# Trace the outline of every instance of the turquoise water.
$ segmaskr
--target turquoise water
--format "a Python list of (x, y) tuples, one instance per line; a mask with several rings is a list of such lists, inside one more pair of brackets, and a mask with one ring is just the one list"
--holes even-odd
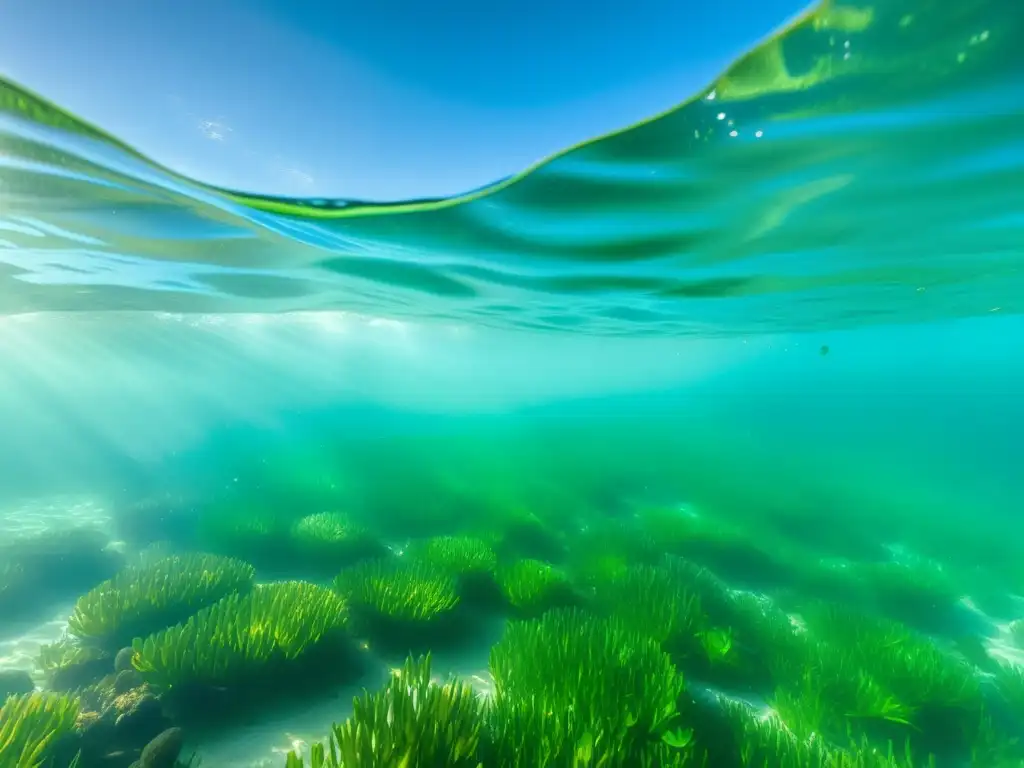
[[(677, 110), (568, 150), (514, 177), (458, 198), (389, 204), (257, 197), (183, 178), (9, 81), (0, 86), (0, 673), (73, 697), (83, 717), (43, 764), (65, 768), (65, 751), (81, 746), (83, 767), (127, 765), (169, 728), (211, 766), (280, 765), (347, 719), (361, 685), (374, 694), (409, 652), (432, 651), (435, 675), (455, 673), (502, 710), (451, 718), (453, 733), (483, 721), (481, 743), (462, 761), (433, 759), (425, 736), (412, 749), (420, 765), (623, 765), (1020, 767), (1024, 701), (1024, 585), (1020, 433), (1024, 426), (1020, 258), (1024, 229), (1024, 5), (986, 0), (956, 4), (892, 0), (868, 6), (827, 2), (758, 46)], [(183, 622), (194, 649), (220, 647), (205, 607), (249, 592), (253, 578), (262, 585), (301, 579), (326, 591), (299, 595), (308, 608), (345, 600), (354, 615), (344, 634), (374, 658), (361, 677), (333, 656), (243, 675), (197, 674), (221, 721), (183, 693), (182, 670), (147, 648)], [(394, 625), (382, 592), (437, 597), (454, 577), (472, 631), (431, 622)], [(96, 725), (123, 713), (108, 695), (115, 671), (165, 707), (160, 721), (105, 737)], [(687, 680), (670, 723), (654, 723), (653, 704), (676, 672)], [(643, 738), (608, 706), (632, 682)], [(525, 701), (589, 716), (538, 725)], [(247, 602), (245, 638), (298, 609), (268, 616)], [(224, 561), (182, 560), (201, 552), (251, 563), (256, 577)], [(310, 608), (302, 622), (276, 631), (299, 636), (324, 617)], [(198, 594), (199, 573), (218, 573), (227, 586)], [(39, 648), (71, 632), (59, 664)], [(484, 590), (467, 563), (492, 563)], [(0, 768), (35, 765), (9, 756), (0, 737)], [(556, 639), (588, 637), (612, 655)], [(345, 765), (405, 766), (399, 756)], [(536, 646), (505, 623), (542, 632)], [(114, 595), (119, 607), (99, 609), (96, 594)], [(556, 743), (546, 763), (533, 748)], [(118, 649), (140, 641), (126, 663)], [(592, 623), (612, 616), (625, 630)]]

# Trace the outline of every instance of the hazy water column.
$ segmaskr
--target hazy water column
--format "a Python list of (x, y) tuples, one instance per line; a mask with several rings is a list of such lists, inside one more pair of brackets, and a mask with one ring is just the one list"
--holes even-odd
[[(535, 421), (575, 423), (623, 415), (639, 441), (652, 429), (679, 453), (678, 473), (701, 493), (758, 503), (773, 495), (783, 504), (826, 504), (842, 510), (867, 505), (915, 506), (935, 514), (1015, 514), (1024, 499), (1024, 483), (1019, 474), (1019, 436), (1024, 426), (1024, 366), (1009, 353), (1024, 331), (1020, 320), (999, 318), (950, 324), (800, 336), (720, 341), (611, 339), (417, 326), (330, 316), (151, 318), (115, 315), (10, 318), (0, 322), (0, 348), (7, 364), (0, 375), (0, 452), (7, 493), (119, 482), (132, 472), (157, 472), (219, 429), (242, 425), (284, 435), (304, 411), (363, 404), (396, 412), (487, 416), (488, 424)], [(372, 413), (358, 424), (358, 430), (402, 429), (401, 419), (376, 424)], [(620, 449), (617, 434), (608, 447)]]

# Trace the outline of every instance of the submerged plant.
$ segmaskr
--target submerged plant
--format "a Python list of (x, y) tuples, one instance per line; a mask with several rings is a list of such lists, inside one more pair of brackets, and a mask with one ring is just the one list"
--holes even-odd
[(496, 544), (500, 554), (504, 557), (513, 558), (517, 557), (558, 559), (564, 553), (565, 545), (564, 536), (550, 524), (548, 520), (542, 518), (535, 513), (517, 507), (504, 513), (504, 519), (499, 522), (500, 532), (497, 536)]
[(815, 735), (835, 743), (882, 735), (897, 742), (921, 746), (941, 741), (953, 750), (965, 750), (973, 738), (969, 733), (953, 734), (947, 723), (961, 721), (982, 709), (981, 685), (974, 668), (957, 656), (940, 649), (929, 639), (892, 620), (861, 614), (839, 605), (818, 603), (807, 607), (801, 614), (808, 630), (773, 671), (777, 683), (771, 702), (784, 724), (800, 739)]
[(497, 557), (488, 543), (481, 539), (467, 536), (438, 536), (418, 543), (410, 549), (409, 556), (417, 558), (432, 567), (458, 577), (492, 574), (497, 566)]
[(608, 612), (620, 618), (624, 623), (651, 636), (673, 655), (689, 655), (697, 650), (699, 637), (709, 622), (702, 609), (699, 598), (671, 562), (667, 562), (656, 566), (642, 565), (629, 568), (617, 577), (610, 579), (595, 590), (597, 602)]
[(618, 521), (604, 521), (590, 525), (570, 540), (569, 564), (568, 569), (576, 583), (599, 590), (609, 583), (624, 576), (631, 567), (650, 563), (659, 560), (659, 553), (655, 542), (636, 526)]
[(569, 764), (580, 748), (596, 758), (582, 765), (631, 765), (651, 742), (686, 745), (676, 705), (684, 685), (682, 676), (654, 639), (629, 628), (620, 620), (594, 617), (574, 609), (557, 609), (535, 620), (513, 622), (490, 654), (490, 669), (496, 685), (488, 721), (494, 736), (497, 764), (512, 764), (517, 757), (523, 765)]
[(274, 512), (229, 504), (217, 504), (212, 507), (201, 520), (199, 532), (204, 545), (214, 551), (263, 562), (281, 558), (284, 550), (281, 543), (287, 536), (291, 521)]
[(776, 540), (771, 548), (765, 546), (766, 538), (774, 536), (763, 530), (754, 532), (749, 527), (741, 527), (721, 517), (699, 513), (688, 508), (650, 507), (638, 510), (637, 517), (642, 529), (669, 552), (680, 555), (707, 566), (726, 569), (737, 574), (755, 574), (759, 580), (776, 576), (790, 568), (776, 556), (783, 546)]
[(352, 561), (381, 554), (384, 550), (383, 546), (370, 532), (366, 527), (356, 522), (351, 516), (337, 512), (321, 512), (303, 517), (294, 523), (290, 531), (291, 541), (300, 554), (315, 560), (340, 564), (346, 561)]
[(59, 694), (38, 692), (8, 698), (0, 709), (0, 766), (7, 768), (38, 768), (46, 764), (56, 744), (73, 732), (79, 712), (79, 702), (77, 698)]
[(35, 664), (46, 677), (49, 688), (62, 689), (80, 687), (75, 683), (82, 680), (87, 667), (101, 675), (106, 671), (105, 667), (112, 667), (112, 660), (108, 653), (91, 645), (83, 645), (74, 639), (66, 635), (53, 643), (41, 645)]
[[(480, 765), (478, 754), (483, 723), (480, 699), (469, 686), (456, 680), (440, 683), (431, 681), (431, 663), (429, 654), (418, 659), (408, 658), (403, 667), (382, 690), (374, 693), (365, 692), (353, 701), (353, 713), (345, 723), (332, 726), (332, 733), (326, 745), (319, 743), (311, 746), (310, 768), (353, 768), (360, 766), (379, 768), (408, 768), (415, 766), (445, 768), (475, 768)], [(302, 768), (307, 763), (293, 751), (287, 757), (286, 768)]]
[[(789, 731), (799, 738), (812, 738), (817, 734), (826, 739), (840, 739), (853, 730), (861, 731), (871, 720), (910, 729), (916, 711), (873, 678), (854, 668), (843, 667), (843, 659), (831, 658), (827, 660), (820, 658), (807, 666), (796, 681), (790, 681), (776, 690), (771, 700), (772, 706)], [(821, 649), (823, 656), (830, 653), (832, 649)]]
[(836, 656), (836, 664), (843, 664), (848, 669), (857, 669), (872, 677), (911, 707), (978, 708), (981, 696), (980, 681), (973, 667), (958, 657), (941, 649), (928, 638), (895, 621), (861, 613), (829, 603), (818, 603), (802, 613), (809, 628), (825, 649)]
[(330, 590), (307, 582), (292, 581), (258, 586), (246, 594), (233, 594), (202, 610), (186, 622), (132, 643), (132, 663), (146, 681), (164, 689), (190, 683), (219, 685), (237, 682), (252, 674), (268, 671), (273, 665), (296, 660), (314, 648), (333, 632), (343, 627), (346, 619), (345, 602)]
[(939, 564), (925, 560), (908, 563), (894, 561), (858, 565), (854, 567), (855, 576), (863, 583), (878, 605), (891, 615), (914, 622), (928, 622), (934, 615), (951, 610), (960, 596), (949, 575)]
[(774, 713), (757, 713), (748, 705), (730, 700), (723, 700), (722, 709), (731, 737), (732, 759), (727, 763), (748, 768), (916, 768), (934, 768), (934, 758), (922, 763), (915, 760), (907, 744), (901, 753), (890, 740), (882, 750), (863, 740), (847, 740), (848, 746), (830, 744), (818, 734), (802, 735), (794, 732)]
[(369, 561), (341, 571), (335, 581), (335, 588), (350, 604), (353, 609), (363, 615), (405, 622), (424, 623), (433, 621), (450, 613), (459, 603), (456, 580), (448, 573), (421, 562)]
[(545, 562), (532, 559), (522, 559), (509, 566), (499, 570), (498, 583), (501, 590), (510, 605), (517, 609), (538, 612), (550, 607), (569, 602), (572, 596), (572, 592), (568, 578), (562, 571)]
[(996, 688), (1010, 709), (1020, 721), (1024, 723), (1024, 666), (1004, 662), (999, 664), (994, 677)]
[(253, 585), (254, 571), (251, 565), (232, 558), (202, 554), (171, 555), (142, 565), (128, 567), (79, 598), (69, 620), (69, 632), (77, 638), (99, 643), (115, 649), (129, 643), (135, 637), (145, 635), (183, 620), (197, 611), (228, 595), (249, 590)]

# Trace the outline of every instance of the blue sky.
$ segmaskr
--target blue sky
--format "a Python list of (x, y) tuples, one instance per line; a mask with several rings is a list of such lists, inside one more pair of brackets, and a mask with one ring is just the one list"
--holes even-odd
[(388, 200), (462, 192), (508, 175), (567, 145), (631, 123), (676, 104), (713, 77), (731, 59), (800, 10), (804, 4), (790, 0), (691, 2), (648, 0), (615, 3), (578, 0), (439, 0), (433, 3), (386, 0), (356, 3), (321, 0), (107, 0), (92, 5), (76, 0), (5, 0), (0, 36), (0, 73), (32, 88), (175, 169), (211, 183), (265, 193)]

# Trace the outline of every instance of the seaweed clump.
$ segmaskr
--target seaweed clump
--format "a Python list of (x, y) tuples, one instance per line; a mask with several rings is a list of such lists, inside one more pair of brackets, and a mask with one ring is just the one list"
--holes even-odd
[(53, 758), (62, 741), (73, 735), (79, 712), (79, 702), (77, 698), (61, 694), (47, 693), (31, 693), (8, 698), (0, 709), (0, 766), (7, 768), (40, 768)]
[(410, 554), (430, 565), (458, 577), (485, 575), (493, 574), (497, 567), (497, 557), (490, 545), (484, 540), (468, 536), (438, 536), (419, 542), (411, 548)]
[(365, 562), (344, 570), (335, 578), (335, 589), (350, 605), (356, 630), (367, 632), (372, 638), (388, 643), (395, 642), (408, 643), (411, 636), (426, 640), (434, 631), (445, 632), (460, 601), (456, 579), (444, 571), (419, 561), (378, 561)]
[(894, 621), (860, 613), (832, 604), (814, 604), (802, 613), (809, 633), (803, 651), (779, 659), (776, 671), (780, 682), (771, 703), (790, 730), (805, 737), (815, 733), (836, 743), (844, 743), (850, 734), (876, 742), (909, 743), (919, 751), (963, 753), (969, 749), (971, 736), (952, 726), (980, 714), (984, 705), (979, 678), (972, 666), (935, 645), (931, 640)]
[(914, 768), (918, 766), (935, 767), (934, 759), (929, 757), (926, 762), (916, 762), (908, 747), (901, 752), (890, 741), (883, 750), (876, 748), (864, 741), (851, 740), (848, 747), (838, 747), (815, 735), (807, 737), (795, 733), (775, 714), (759, 714), (746, 704), (725, 699), (722, 704), (727, 736), (726, 743), (717, 745), (715, 765), (731, 768)]
[(184, 620), (197, 611), (229, 595), (248, 591), (253, 585), (254, 568), (241, 560), (208, 554), (186, 554), (169, 556), (141, 565), (128, 567), (79, 598), (69, 619), (69, 632), (75, 637), (115, 651), (131, 642), (134, 638), (146, 635)]
[(55, 643), (41, 645), (36, 661), (36, 666), (44, 675), (49, 688), (56, 690), (73, 690), (86, 686), (94, 680), (102, 677), (113, 669), (113, 660), (108, 652), (90, 645), (84, 645), (65, 635)]
[(495, 682), (495, 693), (487, 714), (493, 765), (560, 765), (564, 764), (622, 766), (649, 764), (663, 752), (674, 756), (676, 763), (685, 757), (675, 751), (688, 749), (692, 733), (683, 725), (677, 705), (684, 688), (683, 676), (654, 640), (613, 619), (595, 617), (574, 609), (557, 609), (535, 620), (513, 622), (490, 654), (490, 670)]
[(290, 539), (297, 554), (312, 565), (336, 568), (363, 559), (381, 555), (386, 548), (370, 533), (369, 529), (355, 521), (351, 516), (338, 512), (319, 512), (301, 518), (292, 525)]
[(546, 562), (533, 559), (521, 559), (508, 566), (501, 569), (498, 574), (498, 584), (507, 602), (514, 610), (527, 615), (538, 615), (551, 608), (571, 606), (576, 597), (567, 575), (559, 569)]
[[(378, 768), (404, 768), (408, 766), (435, 766), (447, 768), (475, 768), (481, 764), (478, 753), (481, 742), (481, 700), (469, 686), (456, 680), (439, 684), (431, 681), (431, 662), (429, 654), (418, 659), (410, 658), (382, 690), (373, 693), (365, 692), (353, 701), (353, 714), (343, 723), (334, 725), (327, 743), (313, 743), (308, 764), (312, 768), (347, 768), (357, 766), (374, 766)], [(287, 757), (286, 768), (304, 768), (306, 761), (298, 754), (292, 751)]]
[(133, 642), (132, 664), (146, 682), (165, 690), (186, 685), (230, 685), (240, 683), (254, 675), (269, 674), (280, 666), (299, 659), (344, 626), (347, 615), (344, 601), (330, 590), (310, 583), (294, 581), (258, 586), (246, 594), (235, 593), (200, 611), (186, 622)]

